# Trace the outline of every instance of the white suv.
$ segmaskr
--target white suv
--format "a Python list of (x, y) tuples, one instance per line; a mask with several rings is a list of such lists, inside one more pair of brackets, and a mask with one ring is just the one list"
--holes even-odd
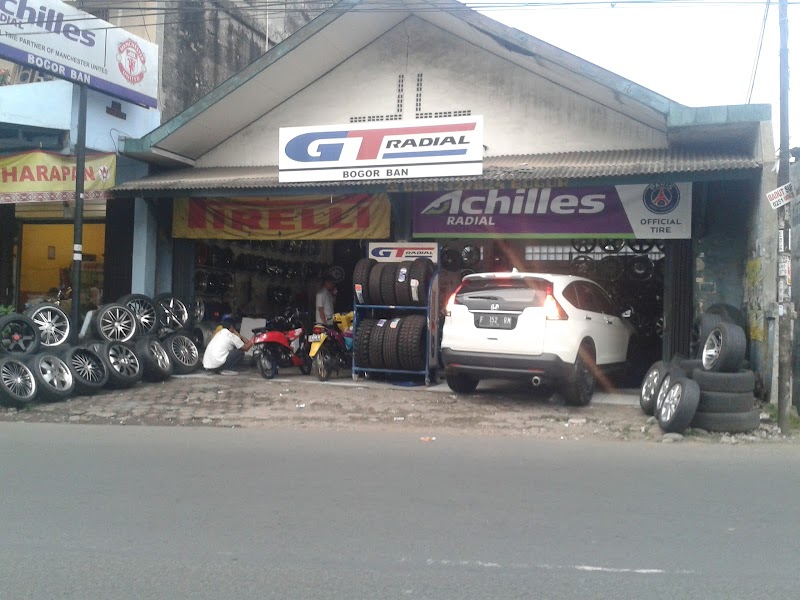
[(473, 274), (465, 277), (460, 286), (448, 301), (442, 336), (441, 350), (448, 386), (458, 393), (468, 393), (475, 390), (481, 378), (524, 379), (536, 386), (545, 385), (558, 387), (569, 405), (585, 405), (590, 402), (600, 367), (605, 371), (624, 366), (633, 329), (600, 286), (591, 280), (574, 276), (514, 272)]

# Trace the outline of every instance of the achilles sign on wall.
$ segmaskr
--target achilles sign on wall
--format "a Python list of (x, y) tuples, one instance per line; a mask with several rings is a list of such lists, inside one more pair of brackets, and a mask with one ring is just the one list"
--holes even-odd
[(387, 123), (375, 123), (281, 128), (279, 134), (279, 182), (306, 182), (395, 179), (405, 178), (478, 175), (483, 173), (483, 118), (478, 116), (395, 122), (392, 126)]
[(602, 236), (625, 238), (685, 239), (691, 237), (691, 183), (654, 183), (649, 185), (600, 186), (581, 188), (543, 188), (500, 190), (456, 191), (445, 193), (419, 193), (414, 195), (414, 237), (452, 237), (491, 238), (500, 235), (510, 238), (552, 238)]
[(0, 0), (0, 57), (56, 77), (72, 81), (133, 103), (148, 107), (156, 107), (158, 86), (158, 46), (58, 0)]

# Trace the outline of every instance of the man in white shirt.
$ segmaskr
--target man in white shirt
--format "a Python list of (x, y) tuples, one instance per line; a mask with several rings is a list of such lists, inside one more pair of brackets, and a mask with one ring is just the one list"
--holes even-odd
[(336, 292), (336, 287), (332, 278), (326, 277), (323, 282), (323, 287), (316, 293), (316, 307), (315, 316), (316, 322), (329, 325), (333, 325), (334, 303), (334, 295)]
[(235, 329), (235, 324), (231, 315), (224, 315), (221, 322), (221, 327), (208, 343), (203, 356), (203, 367), (207, 370), (223, 374), (235, 374), (234, 368), (242, 359), (244, 355), (252, 346), (252, 341), (245, 338)]

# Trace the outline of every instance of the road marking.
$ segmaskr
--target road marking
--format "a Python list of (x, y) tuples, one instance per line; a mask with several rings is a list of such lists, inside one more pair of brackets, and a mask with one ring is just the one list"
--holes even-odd
[[(468, 560), (436, 559), (428, 558), (425, 563), (430, 566), (483, 567), (481, 568), (501, 569), (505, 568), (516, 569), (571, 570), (596, 573), (628, 573), (644, 575), (660, 575), (695, 574), (693, 570), (683, 570), (669, 571), (661, 569), (647, 568), (618, 568), (587, 565), (561, 565), (539, 564), (533, 565), (522, 563), (513, 563), (505, 567), (499, 563), (491, 561)], [(408, 558), (402, 558), (399, 562), (409, 562)]]

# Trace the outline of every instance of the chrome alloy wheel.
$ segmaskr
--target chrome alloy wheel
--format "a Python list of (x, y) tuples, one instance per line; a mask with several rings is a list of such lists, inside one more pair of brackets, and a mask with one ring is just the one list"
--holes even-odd
[(71, 360), (74, 371), (83, 379), (92, 383), (96, 383), (103, 380), (104, 372), (104, 367), (99, 357), (91, 351), (79, 351), (73, 354)]
[(105, 310), (101, 316), (99, 327), (102, 334), (107, 340), (122, 342), (132, 339), (136, 331), (136, 319), (134, 315), (128, 308), (121, 306), (112, 306)]
[(701, 357), (702, 363), (705, 370), (712, 370), (715, 364), (717, 363), (722, 345), (722, 335), (719, 329), (715, 328), (710, 333), (704, 344)]
[(13, 353), (19, 352), (24, 353), (30, 349), (36, 342), (36, 330), (30, 325), (30, 321), (19, 319), (15, 319), (5, 324), (0, 333), (0, 345), (6, 352)]
[(25, 365), (15, 361), (9, 361), (3, 363), (0, 373), (0, 380), (4, 388), (10, 392), (15, 396), (23, 400), (30, 400), (34, 398), (36, 393), (36, 383), (30, 370)]
[(140, 367), (138, 359), (133, 351), (129, 348), (121, 344), (113, 344), (108, 347), (108, 359), (111, 366), (115, 371), (126, 377), (134, 377), (139, 373)]
[(73, 375), (64, 361), (55, 356), (45, 356), (38, 362), (38, 367), (44, 381), (55, 389), (60, 391), (69, 390), (73, 384)]
[(70, 334), (70, 322), (65, 312), (58, 308), (51, 306), (44, 306), (38, 309), (34, 309), (30, 317), (39, 329), (41, 344), (46, 347), (54, 347), (66, 342)]
[(202, 322), (205, 316), (205, 304), (203, 300), (198, 298), (194, 302), (194, 306), (193, 317), (195, 322), (198, 323)]
[(172, 341), (172, 349), (175, 356), (181, 363), (187, 366), (192, 366), (196, 364), (199, 356), (196, 345), (187, 337), (183, 336), (175, 336)]
[(148, 344), (147, 350), (157, 363), (160, 369), (164, 370), (168, 370), (171, 364), (169, 356), (161, 344), (156, 340), (151, 340)]
[(660, 377), (660, 373), (658, 369), (652, 369), (643, 382), (641, 392), (641, 397), (647, 399), (653, 399), (658, 392), (658, 386)]
[(670, 387), (669, 391), (665, 395), (664, 399), (659, 410), (659, 417), (662, 422), (667, 422), (671, 421), (681, 402), (682, 396), (683, 386), (677, 383)]
[(163, 313), (163, 324), (168, 327), (180, 328), (185, 327), (189, 320), (189, 312), (183, 301), (171, 296), (170, 297), (159, 300), (159, 305)]
[(141, 298), (134, 298), (125, 303), (128, 309), (134, 314), (135, 318), (139, 325), (142, 333), (146, 334), (153, 331), (157, 323), (156, 310), (154, 305), (145, 299)]

